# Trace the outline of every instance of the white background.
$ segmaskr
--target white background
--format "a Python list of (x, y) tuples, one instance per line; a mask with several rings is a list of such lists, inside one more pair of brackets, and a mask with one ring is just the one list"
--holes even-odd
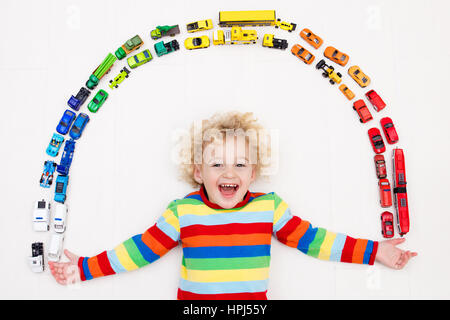
[[(250, 189), (255, 192), (277, 192), (288, 203), (295, 214), (317, 226), (359, 237), (381, 240), (379, 198), (372, 151), (366, 132), (384, 116), (392, 117), (400, 137), (399, 146), (405, 150), (411, 225), (404, 247), (420, 253), (400, 272), (377, 265), (372, 267), (320, 261), (273, 240), (268, 299), (450, 299), (449, 252), (449, 113), (448, 90), (450, 47), (449, 42), (448, 1), (359, 1), (220, 1), (129, 1), (0, 1), (0, 77), (1, 103), (0, 128), (1, 157), (0, 288), (0, 298), (89, 299), (176, 299), (182, 253), (179, 246), (153, 264), (133, 272), (91, 281), (69, 288), (58, 285), (47, 270), (44, 274), (33, 274), (28, 267), (26, 259), (33, 241), (49, 241), (50, 233), (32, 232), (31, 214), (34, 201), (45, 197), (52, 200), (54, 189), (42, 189), (38, 183), (47, 156), (45, 150), (71, 95), (77, 93), (108, 52), (113, 52), (128, 39), (138, 33), (154, 55), (153, 61), (133, 71), (118, 89), (110, 90), (106, 84), (127, 62), (118, 61), (96, 89), (105, 88), (111, 96), (97, 114), (90, 114), (91, 120), (76, 146), (68, 193), (69, 216), (65, 247), (81, 255), (92, 256), (112, 247), (153, 225), (170, 201), (194, 190), (177, 179), (177, 171), (171, 155), (174, 149), (173, 132), (188, 129), (192, 121), (206, 118), (218, 111), (239, 110), (253, 112), (263, 125), (279, 132), (279, 169), (269, 182), (259, 181)], [(294, 33), (272, 28), (257, 28), (260, 42), (251, 46), (212, 46), (206, 50), (187, 51), (182, 44), (187, 35), (185, 24), (199, 19), (212, 18), (216, 29), (219, 10), (247, 10), (275, 8), (278, 18), (299, 24)], [(336, 67), (344, 75), (343, 80), (360, 99), (368, 89), (375, 89), (387, 103), (387, 108), (378, 114), (369, 106), (375, 121), (361, 125), (350, 102), (311, 65), (305, 65), (289, 53), (290, 47), (299, 42), (320, 59), (326, 46), (332, 45), (351, 56), (346, 68)], [(182, 32), (177, 38), (182, 49), (162, 57), (156, 57), (149, 34), (155, 25), (179, 24)], [(348, 67), (357, 64), (373, 79), (369, 88), (361, 89), (347, 74)], [(289, 40), (289, 49), (285, 51), (263, 48), (261, 44), (264, 32)], [(308, 46), (297, 34), (306, 26), (324, 39), (324, 45), (317, 51)], [(390, 178), (392, 145), (385, 152)], [(88, 112), (86, 102), (80, 111)]]

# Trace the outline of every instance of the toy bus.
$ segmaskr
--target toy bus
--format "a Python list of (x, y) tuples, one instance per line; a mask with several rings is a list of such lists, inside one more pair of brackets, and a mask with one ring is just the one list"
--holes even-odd
[(217, 30), (217, 38), (213, 35), (213, 45), (236, 44), (255, 44), (257, 39), (258, 39), (256, 30), (242, 30), (242, 28), (238, 26), (234, 26), (229, 30), (224, 31), (220, 30)]
[(405, 164), (404, 155), (402, 149), (397, 148), (393, 150), (393, 182), (394, 200), (394, 204), (396, 211), (397, 224), (399, 232), (401, 236), (405, 235), (409, 230), (410, 225), (408, 203), (406, 187)]
[(272, 26), (276, 24), (276, 17), (275, 10), (259, 10), (255, 11), (219, 11), (219, 27), (248, 26)]
[(97, 67), (89, 78), (89, 79), (86, 83), (86, 87), (90, 89), (94, 89), (97, 85), (98, 84), (100, 79), (110, 70), (117, 58), (116, 56), (110, 53), (109, 53), (102, 63)]

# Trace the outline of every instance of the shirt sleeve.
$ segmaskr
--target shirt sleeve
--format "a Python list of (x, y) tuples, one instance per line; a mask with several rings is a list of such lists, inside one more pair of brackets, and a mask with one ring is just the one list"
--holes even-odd
[(165, 254), (171, 249), (177, 246), (180, 236), (180, 230), (178, 216), (176, 209), (175, 201), (170, 204), (166, 210), (156, 223), (142, 234), (136, 235), (115, 247), (113, 250), (105, 251), (93, 257), (79, 257), (78, 264), (80, 275), (82, 281), (127, 271), (131, 271), (147, 265), (155, 261)]
[(279, 196), (274, 193), (274, 217), (273, 234), (279, 241), (291, 247), (293, 247), (310, 256), (323, 260), (373, 265), (378, 247), (378, 242), (365, 239), (356, 239), (341, 233), (335, 233), (319, 227), (313, 227), (309, 222), (291, 214), (289, 207)]

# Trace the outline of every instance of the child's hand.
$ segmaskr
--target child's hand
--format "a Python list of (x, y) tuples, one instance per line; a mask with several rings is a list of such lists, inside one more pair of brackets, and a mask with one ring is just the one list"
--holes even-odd
[(56, 281), (60, 284), (65, 285), (69, 284), (73, 284), (80, 281), (80, 275), (78, 265), (78, 261), (79, 257), (67, 250), (64, 250), (64, 253), (69, 260), (69, 262), (53, 262), (49, 261), (48, 263), (52, 274)]
[(383, 264), (388, 267), (399, 270), (403, 268), (412, 257), (417, 256), (416, 252), (405, 251), (400, 249), (395, 246), (402, 243), (406, 240), (403, 238), (395, 239), (387, 240), (379, 242), (377, 254), (375, 260)]

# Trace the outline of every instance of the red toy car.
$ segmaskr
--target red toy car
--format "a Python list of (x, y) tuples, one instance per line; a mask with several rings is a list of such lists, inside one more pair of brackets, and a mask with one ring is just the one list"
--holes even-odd
[(370, 102), (373, 106), (376, 111), (378, 112), (383, 109), (384, 109), (386, 105), (379, 95), (373, 90), (371, 90), (366, 93), (366, 96)]
[(393, 222), (394, 224), (393, 214), (387, 211), (386, 211), (381, 214), (381, 216), (382, 234), (384, 238), (392, 238), (394, 235), (394, 231)]
[(374, 159), (376, 170), (376, 172), (378, 179), (383, 179), (387, 177), (387, 172), (386, 167), (385, 160), (383, 155), (376, 155), (375, 154)]
[(387, 117), (383, 117), (380, 121), (381, 126), (385, 135), (386, 139), (389, 144), (393, 144), (397, 142), (399, 139), (394, 125), (391, 118)]
[(390, 184), (388, 179), (380, 179), (379, 181), (380, 197), (380, 201), (381, 207), (385, 208), (388, 207), (392, 206), (392, 200), (391, 189)]
[(362, 99), (355, 101), (353, 105), (353, 109), (358, 113), (360, 120), (361, 123), (365, 123), (373, 119), (373, 118), (369, 110), (366, 105)]
[(405, 164), (403, 150), (396, 147), (393, 151), (393, 183), (394, 201), (394, 205), (396, 209), (397, 221), (397, 225), (399, 230), (399, 234), (402, 236), (408, 232), (410, 225), (408, 204), (406, 187)]
[(382, 153), (385, 151), (385, 147), (380, 131), (376, 128), (372, 128), (368, 130), (368, 133), (374, 152), (378, 154)]

